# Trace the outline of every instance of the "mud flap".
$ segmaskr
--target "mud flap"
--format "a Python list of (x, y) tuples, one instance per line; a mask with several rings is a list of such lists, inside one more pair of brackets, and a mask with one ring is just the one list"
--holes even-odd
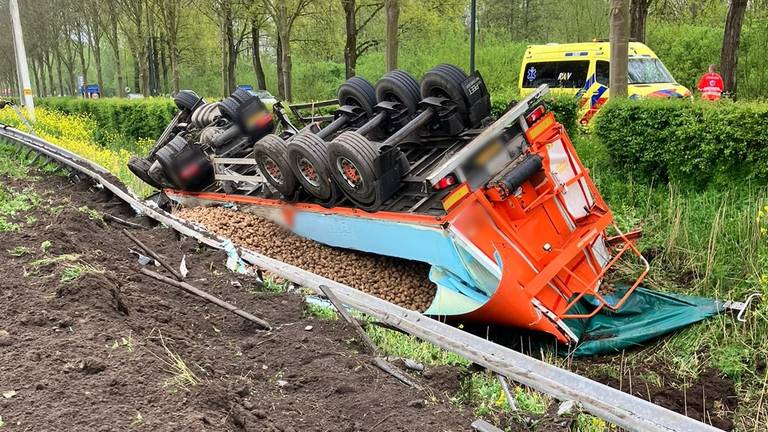
[[(589, 320), (566, 320), (566, 324), (579, 336), (580, 342), (572, 353), (576, 356), (587, 356), (613, 353), (639, 346), (653, 339), (711, 317), (725, 310), (725, 302), (699, 297), (653, 291), (639, 286), (617, 313), (604, 310)], [(627, 289), (618, 287), (615, 293), (605, 296), (609, 303), (615, 303)], [(586, 312), (593, 307), (587, 300), (576, 306), (572, 312), (579, 313)]]

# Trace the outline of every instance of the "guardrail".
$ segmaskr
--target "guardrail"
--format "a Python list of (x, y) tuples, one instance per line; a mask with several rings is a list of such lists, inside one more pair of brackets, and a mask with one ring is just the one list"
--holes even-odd
[[(418, 312), (401, 307), (337, 282), (241, 247), (238, 251), (243, 260), (252, 265), (271, 272), (295, 283), (322, 293), (321, 286), (328, 288), (346, 305), (412, 335), (450, 351), (519, 383), (552, 396), (557, 399), (577, 401), (586, 411), (626, 429), (635, 431), (692, 432), (721, 430), (605, 385), (491, 342), (430, 318)], [(139, 213), (146, 215), (183, 234), (215, 248), (224, 249), (230, 242), (157, 207), (154, 203), (141, 200), (105, 169), (94, 163), (37, 137), (4, 125), (0, 129), (0, 138), (4, 138), (45, 156), (50, 160), (90, 177), (134, 208)]]

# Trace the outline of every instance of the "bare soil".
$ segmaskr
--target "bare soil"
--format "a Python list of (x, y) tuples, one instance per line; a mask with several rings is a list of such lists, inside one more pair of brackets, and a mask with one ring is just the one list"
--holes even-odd
[[(318, 320), (307, 314), (300, 295), (261, 292), (256, 280), (228, 272), (223, 253), (206, 248), (163, 227), (131, 231), (176, 267), (184, 255), (190, 271), (186, 281), (269, 321), (275, 329), (263, 332), (244, 320), (168, 285), (140, 275), (135, 245), (120, 232), (122, 227), (108, 225), (78, 209), (82, 206), (130, 219), (130, 209), (102, 193), (94, 193), (85, 182), (75, 186), (60, 176), (37, 181), (0, 179), (18, 191), (31, 186), (44, 200), (36, 210), (16, 217), (25, 226), (18, 232), (0, 232), (0, 393), (0, 415), (8, 431), (118, 431), (134, 428), (157, 431), (467, 431), (472, 420), (470, 409), (450, 403), (447, 396), (459, 387), (442, 372), (415, 378), (425, 390), (410, 389), (372, 365), (369, 356), (361, 353), (352, 331), (341, 321)], [(199, 381), (196, 385), (181, 380), (176, 368), (182, 362)], [(24, 246), (30, 252), (15, 257), (10, 252)], [(75, 266), (83, 271), (70, 281)]]

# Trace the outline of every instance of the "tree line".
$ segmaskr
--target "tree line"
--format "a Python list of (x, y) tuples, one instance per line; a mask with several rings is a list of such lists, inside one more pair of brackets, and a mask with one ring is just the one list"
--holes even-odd
[[(235, 88), (246, 64), (257, 88), (275, 88), (282, 99), (294, 99), (293, 71), (295, 59), (343, 63), (343, 76), (355, 75), (360, 58), (379, 52), (388, 70), (396, 67), (401, 46), (420, 46), (427, 50), (444, 33), (467, 33), (469, 0), (19, 0), (34, 90), (39, 96), (80, 94), (80, 81), (98, 84), (108, 95), (125, 96), (125, 89), (148, 96), (176, 92), (194, 77), (217, 69), (218, 93), (226, 95)], [(576, 42), (607, 36), (609, 0), (478, 0), (478, 28), (481, 44), (484, 38), (526, 42)], [(748, 15), (760, 16), (767, 9), (765, 0), (630, 0), (630, 36), (645, 41), (648, 22), (695, 23), (724, 29), (719, 60), (727, 87), (734, 91), (741, 28)], [(0, 0), (0, 52), (13, 53), (6, 0)], [(0, 62), (0, 90), (11, 91), (18, 87), (14, 61)]]

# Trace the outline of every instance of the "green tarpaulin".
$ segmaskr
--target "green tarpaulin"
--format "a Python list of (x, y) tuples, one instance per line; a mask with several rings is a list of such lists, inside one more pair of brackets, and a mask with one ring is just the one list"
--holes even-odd
[[(706, 319), (723, 311), (724, 302), (700, 297), (663, 293), (640, 287), (635, 291), (617, 312), (612, 312), (605, 308), (591, 319), (585, 320), (570, 319), (565, 322), (579, 337), (580, 341), (572, 355), (584, 356), (613, 353), (640, 345), (649, 340)], [(609, 304), (616, 304), (627, 288), (620, 288), (613, 294), (605, 297)], [(594, 309), (587, 299), (582, 304), (575, 306), (581, 309), (579, 313)]]

